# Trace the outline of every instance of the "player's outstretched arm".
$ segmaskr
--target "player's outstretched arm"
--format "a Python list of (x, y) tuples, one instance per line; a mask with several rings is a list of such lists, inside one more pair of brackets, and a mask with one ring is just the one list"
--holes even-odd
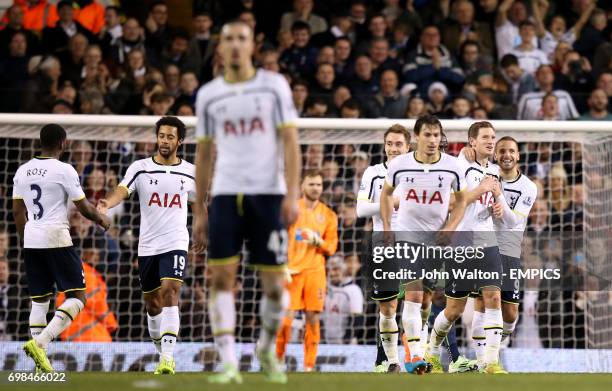
[(383, 231), (391, 231), (391, 220), (394, 207), (394, 203), (393, 194), (394, 188), (385, 181), (381, 195), (380, 200), (380, 212), (381, 218), (383, 222)]
[(287, 193), (283, 201), (281, 212), (285, 224), (290, 225), (297, 219), (298, 211), (297, 200), (299, 196), (299, 186), (301, 167), (301, 154), (298, 143), (298, 132), (296, 127), (292, 126), (281, 129), (281, 136), (283, 140), (284, 154), (285, 171), (287, 186)]
[(116, 206), (124, 200), (128, 198), (129, 196), (128, 190), (125, 186), (119, 185), (112, 192), (108, 197), (99, 200), (97, 206), (97, 211), (103, 214), (106, 214), (108, 210)]
[(23, 199), (13, 199), (13, 214), (15, 221), (20, 240), (23, 241), (24, 237), (24, 233), (25, 225), (27, 221), (27, 209)]
[(79, 211), (83, 216), (101, 226), (106, 231), (111, 226), (111, 221), (109, 217), (104, 214), (99, 212), (94, 205), (90, 203), (87, 199), (83, 198), (83, 199), (73, 202)]
[(212, 154), (213, 144), (212, 139), (204, 139), (198, 143), (195, 162), (196, 188), (196, 199), (192, 206), (193, 213), (194, 217), (192, 246), (194, 251), (198, 253), (203, 251), (206, 247), (208, 216), (207, 217), (206, 201), (211, 180), (213, 160)]

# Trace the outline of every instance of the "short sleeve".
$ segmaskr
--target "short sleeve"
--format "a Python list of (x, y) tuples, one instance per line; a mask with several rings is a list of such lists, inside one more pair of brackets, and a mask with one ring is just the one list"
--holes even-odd
[(207, 114), (207, 100), (205, 97), (204, 89), (202, 87), (198, 93), (196, 99), (195, 107), (196, 113), (196, 128), (195, 135), (197, 140), (200, 141), (213, 138), (214, 133), (213, 122), (213, 118)]
[(373, 186), (374, 172), (372, 165), (365, 170), (362, 176), (357, 199), (367, 201), (372, 201), (373, 193), (372, 184)]
[(356, 284), (352, 284), (347, 287), (349, 291), (350, 303), (350, 314), (363, 314), (363, 304), (364, 306), (363, 294), (360, 288)]
[(531, 182), (529, 187), (524, 194), (520, 197), (513, 209), (517, 214), (524, 218), (528, 217), (531, 209), (536, 199), (537, 195), (537, 187)]
[(275, 124), (276, 129), (281, 129), (296, 126), (296, 121), (298, 117), (289, 85), (283, 76), (277, 76), (278, 78), (277, 86), (275, 90)]
[(19, 177), (18, 179), (19, 172), (17, 172), (13, 179), (12, 199), (23, 199), (23, 194), (25, 193), (20, 182)]
[(395, 178), (394, 179), (395, 174), (397, 171), (397, 164), (393, 164), (398, 160), (397, 158), (395, 159), (389, 163), (386, 176), (385, 181), (388, 185), (394, 188), (397, 186), (394, 182)]
[(118, 186), (126, 189), (129, 195), (130, 195), (137, 190), (136, 187), (137, 184), (136, 179), (140, 173), (139, 166), (136, 162), (129, 166), (124, 177)]
[(197, 196), (196, 191), (195, 179), (194, 179), (190, 181), (191, 184), (188, 190), (188, 201), (192, 203), (196, 201)]
[(79, 175), (73, 167), (69, 165), (66, 165), (66, 169), (64, 174), (65, 180), (61, 184), (65, 190), (69, 197), (73, 202), (79, 201), (85, 198), (85, 195), (81, 186)]
[(454, 180), (453, 179), (452, 187), (455, 192), (457, 192), (465, 190), (467, 186), (465, 176), (465, 174), (468, 168), (469, 164), (463, 155), (459, 153), (459, 157), (455, 158), (455, 165), (454, 172), (457, 174)]

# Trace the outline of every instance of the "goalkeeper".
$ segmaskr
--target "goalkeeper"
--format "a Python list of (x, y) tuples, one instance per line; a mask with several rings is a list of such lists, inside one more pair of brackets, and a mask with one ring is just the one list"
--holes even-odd
[(320, 200), (323, 189), (323, 181), (322, 174), (316, 170), (309, 170), (305, 173), (301, 186), (303, 196), (298, 201), (299, 214), (296, 222), (288, 228), (288, 263), (291, 279), (288, 285), (290, 296), (290, 306), (277, 337), (277, 356), (280, 361), (284, 360), (286, 346), (290, 339), (291, 331), (291, 326), (295, 311), (305, 310), (306, 324), (304, 338), (304, 372), (310, 372), (314, 370), (318, 346), (320, 339), (320, 314), (324, 307), (324, 300), (326, 293), (326, 278), (325, 259), (336, 252), (338, 242), (337, 225), (337, 215)]

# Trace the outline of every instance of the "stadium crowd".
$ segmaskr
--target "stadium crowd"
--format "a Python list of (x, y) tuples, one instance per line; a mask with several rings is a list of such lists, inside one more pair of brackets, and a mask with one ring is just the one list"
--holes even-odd
[[(4, 13), (0, 35), (0, 112), (103, 114), (194, 115), (195, 94), (200, 86), (220, 74), (224, 68), (216, 51), (219, 25), (231, 18), (239, 18), (256, 30), (256, 64), (265, 69), (281, 73), (289, 80), (298, 112), (303, 117), (378, 118), (415, 118), (427, 112), (448, 119), (612, 120), (612, 78), (611, 5), (609, 0), (441, 0), (340, 0), (328, 1), (296, 0), (281, 7), (271, 7), (267, 1), (194, 1), (192, 26), (177, 26), (168, 17), (168, 4), (152, 0), (144, 12), (140, 1), (105, 6), (97, 0), (74, 1), (18, 0)], [(70, 219), (73, 239), (89, 269), (106, 284), (108, 308), (92, 317), (113, 340), (144, 340), (146, 323), (137, 272), (138, 203), (129, 199), (115, 213), (116, 227), (105, 234), (76, 212)], [(581, 248), (557, 246), (557, 251), (537, 251), (536, 238), (553, 231), (576, 233), (581, 231), (584, 199), (581, 144), (575, 143), (523, 143), (523, 171), (537, 182), (540, 192), (529, 221), (526, 258), (535, 264), (557, 262), (585, 256)], [(364, 169), (384, 158), (380, 145), (309, 145), (304, 148), (304, 167), (323, 170), (326, 202), (339, 214), (339, 253), (345, 262), (330, 262), (335, 285), (351, 283), (366, 289), (360, 271), (360, 239), (371, 223), (356, 216), (356, 196)], [(73, 141), (68, 158), (79, 172), (87, 197), (94, 202), (115, 186), (130, 162), (152, 154), (154, 144)], [(526, 297), (522, 310), (541, 326), (536, 341), (546, 347), (584, 347), (583, 310), (578, 292), (562, 292), (551, 289), (541, 291), (538, 298)], [(22, 274), (13, 230), (2, 224), (0, 234), (0, 334), (11, 339), (26, 339), (28, 306)], [(194, 255), (182, 294), (182, 340), (211, 339), (206, 312), (206, 270), (204, 257)], [(259, 291), (253, 273), (245, 268), (235, 289), (238, 296), (238, 339), (253, 342)], [(375, 305), (366, 301), (363, 316), (347, 311), (344, 322), (329, 322), (344, 328), (343, 342), (374, 343)], [(33, 146), (27, 140), (5, 141), (2, 162), (10, 162), (2, 174), (2, 198), (10, 193), (10, 179)], [(182, 156), (193, 159), (194, 146), (186, 145)], [(10, 222), (8, 206), (3, 200), (2, 220)], [(459, 151), (461, 145), (449, 145), (451, 154)]]

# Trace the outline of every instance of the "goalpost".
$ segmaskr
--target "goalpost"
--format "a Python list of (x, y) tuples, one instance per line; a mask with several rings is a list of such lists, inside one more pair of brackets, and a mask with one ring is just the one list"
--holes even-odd
[[(541, 186), (540, 198), (548, 201), (532, 212), (533, 219), (543, 224), (543, 230), (525, 233), (524, 262), (532, 266), (545, 267), (559, 266), (565, 269), (565, 286), (548, 285), (544, 280), (531, 288), (523, 303), (520, 322), (512, 342), (514, 347), (587, 348), (612, 348), (612, 122), (528, 121), (505, 121), (492, 121), (497, 131), (497, 139), (508, 134), (520, 142), (522, 169)], [(23, 266), (10, 213), (12, 178), (17, 167), (35, 155), (41, 125), (52, 122), (64, 125), (72, 142), (64, 159), (76, 166), (88, 197), (94, 201), (116, 184), (132, 161), (153, 154), (155, 141), (153, 126), (158, 117), (146, 116), (109, 116), (0, 114), (0, 223), (8, 226), (10, 244), (7, 252), (11, 270), (12, 300), (18, 304), (6, 332), (14, 341), (28, 338), (27, 319), (29, 305)], [(356, 218), (355, 203), (361, 173), (368, 165), (380, 162), (385, 157), (381, 139), (385, 129), (398, 122), (411, 130), (415, 120), (299, 118), (298, 124), (305, 167), (322, 168), (325, 178), (325, 200), (338, 211), (340, 250), (345, 258), (345, 273), (355, 276), (357, 284), (363, 284), (358, 256), (362, 234), (369, 226), (368, 222)], [(131, 342), (148, 341), (144, 308), (138, 283), (136, 264), (139, 217), (137, 201), (127, 200), (114, 213), (114, 228), (107, 234), (98, 232), (87, 222), (75, 215), (70, 216), (72, 235), (77, 246), (94, 243), (94, 248), (81, 248), (83, 257), (95, 266), (107, 282), (109, 309), (117, 316), (119, 327), (112, 340)], [(190, 269), (181, 294), (181, 341), (210, 342), (212, 338), (205, 305), (208, 292), (205, 275), (205, 257), (190, 254)], [(256, 339), (259, 287), (252, 271), (243, 268), (236, 288), (238, 317), (238, 342), (251, 343)], [(322, 343), (326, 343), (325, 318), (336, 316), (330, 324), (347, 326), (344, 342), (359, 345), (373, 345), (375, 336), (376, 320), (375, 304), (366, 299), (363, 322), (348, 324), (348, 313), (323, 313)], [(449, 153), (456, 153), (467, 140), (467, 129), (472, 121), (458, 120), (442, 120)], [(194, 117), (185, 117), (188, 133), (180, 155), (192, 162), (195, 154)], [(551, 198), (549, 172), (562, 173), (562, 199)], [(294, 323), (294, 339), (300, 338), (300, 317)]]

